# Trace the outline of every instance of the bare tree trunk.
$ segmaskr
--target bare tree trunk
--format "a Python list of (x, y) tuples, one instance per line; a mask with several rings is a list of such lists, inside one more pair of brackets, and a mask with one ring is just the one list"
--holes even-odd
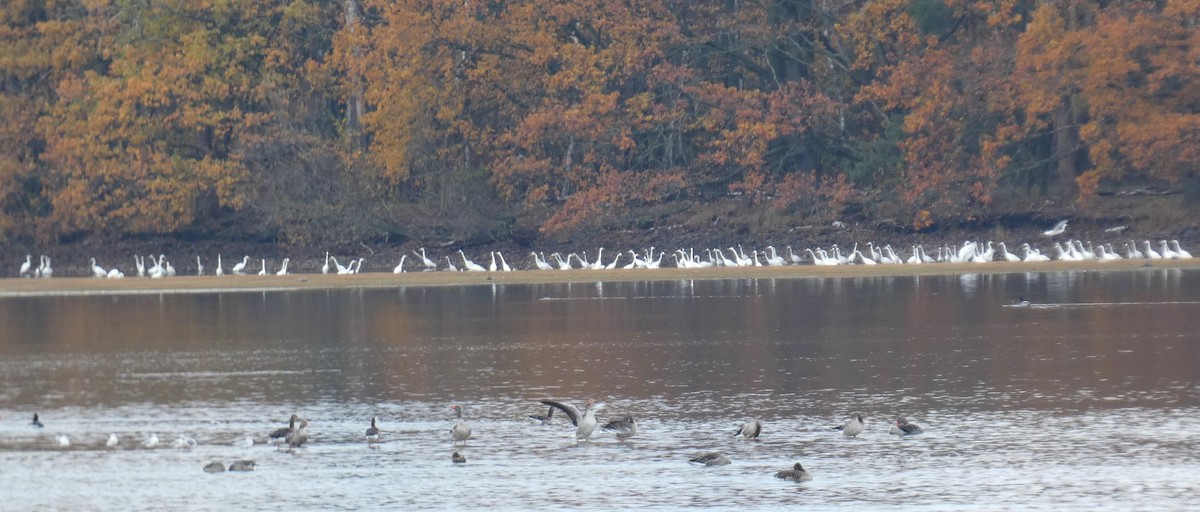
[[(353, 79), (353, 91), (348, 100), (346, 108), (346, 127), (357, 139), (359, 135), (361, 119), (364, 112), (363, 90), (361, 82), (357, 77)], [(345, 19), (346, 25), (351, 32), (355, 31), (360, 21), (360, 13), (357, 0), (345, 0)], [(361, 56), (361, 48), (356, 46), (351, 52), (356, 59)]]
[(1063, 102), (1056, 108), (1053, 114), (1053, 150), (1058, 186), (1064, 197), (1073, 197), (1078, 193), (1076, 181), (1077, 171), (1076, 158), (1077, 138), (1070, 105), (1068, 99), (1064, 98)]

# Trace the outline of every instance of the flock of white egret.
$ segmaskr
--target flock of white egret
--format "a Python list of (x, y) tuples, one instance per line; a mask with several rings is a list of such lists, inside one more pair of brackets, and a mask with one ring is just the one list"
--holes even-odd
[[(806, 248), (796, 253), (790, 245), (780, 252), (773, 245), (747, 252), (739, 245), (725, 248), (677, 249), (669, 254), (651, 247), (639, 253), (633, 250), (618, 251), (606, 262), (605, 249), (600, 247), (591, 259), (587, 252), (566, 254), (530, 252), (529, 270), (614, 269), (656, 269), (664, 265), (682, 268), (777, 266), (811, 264), (820, 266), (837, 265), (919, 264), (1005, 261), (1009, 262), (1066, 261), (1109, 261), (1125, 259), (1188, 259), (1193, 256), (1175, 240), (1160, 240), (1156, 249), (1150, 240), (1125, 242), (1119, 251), (1112, 243), (1098, 245), (1073, 239), (1047, 246), (1046, 253), (1028, 243), (1022, 243), (1013, 253), (1005, 243), (967, 241), (960, 246), (942, 245), (931, 251), (918, 244), (902, 252), (889, 245), (880, 246), (868, 241), (862, 249), (857, 242), (847, 251), (834, 244), (827, 250), (821, 247)], [(511, 266), (500, 251), (489, 251), (487, 265), (474, 262), (460, 249), (448, 255), (432, 255), (424, 247), (412, 252), (415, 261), (406, 267), (407, 254), (402, 255), (392, 271), (397, 274), (409, 271), (445, 271), (504, 272), (518, 270)], [(290, 258), (283, 258), (277, 268), (269, 267), (267, 258), (252, 259), (248, 254), (229, 268), (232, 275), (289, 275)], [(148, 256), (152, 265), (146, 266), (146, 258), (134, 254), (134, 268), (138, 277), (160, 278), (176, 276), (176, 269), (165, 255)], [(320, 270), (322, 274), (359, 274), (366, 258), (351, 258), (344, 264), (327, 251)], [(49, 256), (42, 255), (40, 266), (32, 267), (32, 255), (27, 255), (18, 272), (19, 277), (50, 278), (53, 274)], [(90, 258), (91, 276), (98, 278), (123, 278), (127, 274), (116, 266), (106, 269)], [(226, 275), (221, 255), (217, 255), (214, 276)], [(205, 275), (205, 267), (200, 256), (196, 256), (195, 275)], [(1060, 234), (1065, 228), (1065, 221), (1042, 234), (1049, 236)]]

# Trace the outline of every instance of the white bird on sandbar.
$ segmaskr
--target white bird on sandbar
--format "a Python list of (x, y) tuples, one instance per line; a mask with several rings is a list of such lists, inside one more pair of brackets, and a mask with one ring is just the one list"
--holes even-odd
[(464, 268), (468, 271), (473, 271), (480, 272), (488, 270), (480, 265), (466, 258), (465, 254), (460, 248), (459, 252), (464, 262)]
[(506, 262), (502, 254), (498, 250), (496, 253), (497, 257), (499, 257), (500, 261), (500, 267), (502, 271), (509, 272), (513, 271), (512, 267), (508, 264)]
[(423, 264), (427, 270), (437, 270), (437, 263), (430, 259), (426, 255), (425, 248), (421, 246), (419, 255), (415, 250), (413, 253), (421, 258)]
[(244, 271), (249, 260), (249, 256), (247, 254), (241, 262), (236, 264), (232, 267), (233, 274), (238, 275), (244, 275)]
[(1188, 259), (1192, 258), (1191, 253), (1181, 248), (1179, 244), (1178, 240), (1171, 240), (1172, 247), (1178, 258), (1183, 259)]
[[(108, 277), (108, 271), (101, 266), (96, 264), (96, 258), (91, 258), (91, 276), (103, 278), (104, 277)], [(1162, 243), (1166, 243), (1165, 241)]]

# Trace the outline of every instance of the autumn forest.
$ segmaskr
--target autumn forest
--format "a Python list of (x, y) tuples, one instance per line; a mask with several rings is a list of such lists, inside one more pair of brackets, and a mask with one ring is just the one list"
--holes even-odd
[(777, 215), (826, 222), (850, 216), (891, 219), (910, 231), (981, 216), (1008, 197), (1033, 197), (1078, 203), (1126, 184), (1154, 182), (1186, 189), (1200, 174), (1200, 0), (1123, 1), (1043, 0), (660, 0), (8, 0), (0, 9), (0, 243), (43, 243), (145, 236), (188, 238), (245, 237), (294, 244), (444, 238), (473, 240), (645, 227), (667, 211), (720, 198)]

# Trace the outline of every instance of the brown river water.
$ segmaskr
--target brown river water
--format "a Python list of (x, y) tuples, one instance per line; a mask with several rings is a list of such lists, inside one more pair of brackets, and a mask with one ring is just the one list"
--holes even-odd
[[(0, 510), (515, 509), (750, 508), (957, 510), (1195, 510), (1200, 497), (1200, 270), (1147, 268), (1130, 270), (917, 276), (648, 281), (0, 298)], [(570, 421), (558, 413), (549, 426), (533, 425), (526, 416), (545, 413), (543, 398), (604, 402), (600, 422), (630, 414), (641, 430), (626, 442), (598, 429), (587, 442), (576, 442)], [(291, 450), (265, 443), (293, 412), (308, 421), (309, 443)], [(456, 447), (450, 437), (453, 404), (461, 405), (474, 436)], [(205, 474), (205, 463), (255, 459), (254, 472)], [(865, 430), (854, 439), (832, 429), (854, 412), (866, 416)], [(898, 414), (923, 427), (924, 434), (902, 438), (888, 433)], [(743, 441), (732, 434), (750, 416), (765, 424), (759, 440)], [(800, 461), (815, 479), (799, 484), (773, 477)], [(710, 450), (725, 453), (733, 463), (707, 468), (687, 460)], [(384, 440), (370, 447), (363, 433), (377, 415)], [(194, 448), (171, 447), (181, 435), (195, 440)], [(154, 449), (140, 444), (152, 433), (162, 440)], [(450, 462), (456, 449), (468, 462)], [(45, 427), (29, 425), (35, 412)], [(1032, 304), (1012, 307), (1020, 295)]]

